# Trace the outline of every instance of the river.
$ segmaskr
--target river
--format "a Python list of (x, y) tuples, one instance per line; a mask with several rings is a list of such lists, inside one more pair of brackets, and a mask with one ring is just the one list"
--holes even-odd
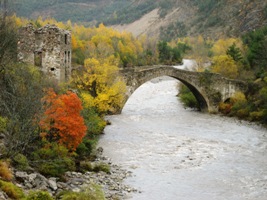
[(177, 99), (177, 80), (163, 77), (162, 78), (148, 82), (137, 89), (127, 102), (121, 114), (107, 117), (111, 124), (105, 128), (105, 133), (98, 143), (104, 148), (104, 155), (110, 158), (113, 163), (120, 165), (124, 168), (133, 172), (133, 176), (126, 179), (125, 183), (139, 190), (137, 193), (130, 193), (127, 199), (138, 200), (252, 200), (267, 200), (267, 131), (259, 126), (231, 118), (207, 114), (184, 108), (182, 104)]

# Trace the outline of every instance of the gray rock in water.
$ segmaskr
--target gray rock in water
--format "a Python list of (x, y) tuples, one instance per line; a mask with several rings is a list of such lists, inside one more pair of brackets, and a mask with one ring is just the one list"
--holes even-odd
[(103, 151), (103, 148), (102, 147), (98, 147), (96, 151), (97, 151), (97, 155), (99, 156), (102, 155)]

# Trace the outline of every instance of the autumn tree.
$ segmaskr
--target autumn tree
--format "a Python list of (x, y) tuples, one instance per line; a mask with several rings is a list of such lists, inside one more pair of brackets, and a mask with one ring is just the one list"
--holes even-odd
[[(142, 37), (136, 38), (130, 33), (124, 32), (120, 32), (113, 29), (102, 24), (97, 27), (86, 27), (82, 25), (78, 24), (73, 24), (70, 20), (66, 23), (58, 22), (55, 19), (51, 18), (42, 19), (42, 17), (38, 17), (33, 23), (35, 27), (39, 27), (43, 26), (47, 24), (56, 24), (59, 28), (68, 29), (72, 30), (72, 66), (81, 66), (84, 64), (84, 60), (88, 58), (104, 59), (114, 55), (118, 59), (119, 63), (119, 67), (128, 67), (144, 65), (151, 64), (156, 64), (158, 61), (158, 51), (156, 47), (156, 40), (152, 38)], [(26, 25), (28, 21), (14, 16), (16, 23), (20, 25)]]
[(234, 47), (239, 49), (241, 53), (243, 50), (243, 43), (241, 39), (237, 38), (228, 38), (226, 39), (220, 39), (216, 41), (215, 42), (212, 47), (212, 49), (211, 49), (214, 56), (225, 55), (230, 47), (234, 44)]
[(215, 73), (219, 73), (226, 77), (235, 79), (236, 78), (238, 77), (238, 67), (235, 62), (232, 58), (232, 57), (226, 55), (222, 55), (220, 56), (215, 56), (213, 59), (213, 65), (211, 67), (211, 71)]
[(77, 73), (74, 78), (73, 82), (80, 90), (88, 93), (84, 98), (88, 102), (90, 102), (91, 106), (95, 107), (99, 113), (114, 113), (119, 111), (124, 102), (124, 97), (126, 90), (126, 86), (122, 79), (119, 75), (118, 60), (113, 56), (105, 59), (99, 60), (93, 58), (89, 58), (85, 60), (85, 65), (84, 69), (81, 73)]
[(101, 23), (98, 27), (92, 28), (87, 28), (81, 25), (75, 24), (72, 30), (74, 40), (73, 41), (73, 54), (74, 62), (78, 61), (80, 65), (80, 61), (84, 58), (83, 61), (87, 58), (103, 59), (107, 58), (111, 56), (115, 56), (119, 63), (118, 67), (129, 67), (149, 64), (153, 64), (157, 63), (158, 59), (158, 55), (156, 45), (156, 41), (150, 38), (142, 37), (139, 39), (135, 38), (131, 33), (124, 32), (120, 33), (120, 32), (113, 29), (105, 26)]
[(59, 95), (55, 93), (53, 89), (49, 89), (46, 95), (43, 99), (45, 113), (39, 124), (42, 131), (42, 137), (46, 139), (50, 142), (57, 142), (67, 147), (68, 149), (75, 150), (82, 140), (86, 133), (87, 128), (84, 124), (84, 121), (80, 114), (82, 107), (81, 101), (75, 93), (69, 91), (65, 94)]

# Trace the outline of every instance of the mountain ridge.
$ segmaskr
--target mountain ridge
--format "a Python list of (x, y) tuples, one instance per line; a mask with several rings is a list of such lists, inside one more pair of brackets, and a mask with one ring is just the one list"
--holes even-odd
[(18, 16), (34, 19), (40, 15), (45, 18), (52, 17), (59, 21), (64, 21), (71, 20), (72, 22), (84, 24), (88, 26), (96, 26), (100, 23), (110, 26), (122, 31), (130, 31), (136, 36), (143, 34), (165, 40), (170, 40), (179, 37), (201, 35), (213, 38), (239, 36), (247, 32), (267, 25), (267, 1), (253, 0), (243, 0), (241, 1), (227, 0), (137, 0), (53, 0), (55, 1), (43, 0), (42, 2), (27, 0), (15, 0), (11, 6)]

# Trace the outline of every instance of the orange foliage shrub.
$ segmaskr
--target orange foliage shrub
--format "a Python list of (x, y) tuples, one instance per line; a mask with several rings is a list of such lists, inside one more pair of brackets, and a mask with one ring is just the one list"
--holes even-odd
[(49, 140), (50, 142), (55, 141), (63, 145), (69, 149), (75, 150), (82, 140), (86, 133), (87, 128), (84, 123), (84, 120), (80, 113), (82, 109), (82, 104), (80, 100), (76, 94), (69, 91), (65, 94), (59, 95), (56, 94), (53, 89), (47, 90), (47, 95), (43, 99), (45, 112), (43, 117), (39, 124), (42, 131), (41, 136)]
[(229, 114), (231, 112), (232, 106), (232, 105), (228, 103), (223, 103), (222, 101), (219, 105), (219, 111), (224, 114)]
[(2, 179), (7, 181), (11, 181), (13, 177), (12, 173), (9, 168), (8, 164), (6, 162), (0, 161), (0, 176)]

